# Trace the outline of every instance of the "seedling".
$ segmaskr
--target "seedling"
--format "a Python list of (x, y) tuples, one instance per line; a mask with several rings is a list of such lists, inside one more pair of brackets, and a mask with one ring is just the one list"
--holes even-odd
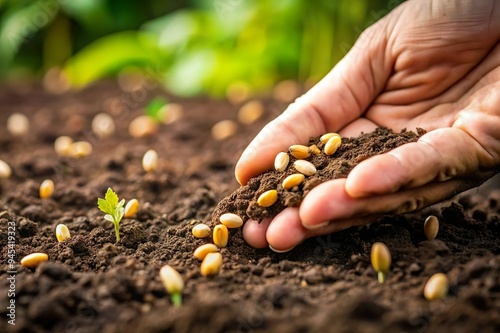
[(117, 242), (120, 241), (119, 227), (121, 219), (123, 218), (125, 210), (124, 207), (125, 201), (123, 198), (120, 202), (116, 193), (110, 188), (108, 188), (104, 199), (98, 197), (98, 208), (107, 215), (103, 217), (114, 224), (115, 233)]
[(372, 245), (371, 254), (371, 262), (373, 267), (378, 274), (378, 279), (379, 283), (384, 283), (385, 277), (388, 273), (391, 265), (391, 255), (389, 250), (386, 245), (380, 242), (377, 242)]
[(184, 286), (184, 282), (181, 275), (173, 268), (168, 265), (166, 265), (161, 268), (159, 273), (161, 281), (168, 293), (170, 294), (171, 300), (175, 307), (180, 307), (182, 304), (182, 293)]

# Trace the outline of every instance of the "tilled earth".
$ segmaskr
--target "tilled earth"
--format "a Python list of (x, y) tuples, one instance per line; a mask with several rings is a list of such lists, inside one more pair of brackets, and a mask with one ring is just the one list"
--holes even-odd
[[(135, 139), (128, 134), (128, 123), (141, 113), (140, 107), (162, 92), (145, 90), (140, 93), (124, 93), (111, 84), (103, 83), (79, 92), (53, 96), (36, 87), (27, 92), (4, 88), (0, 93), (0, 158), (13, 166), (13, 177), (0, 180), (1, 309), (0, 332), (438, 332), (500, 332), (500, 186), (497, 178), (452, 200), (416, 213), (384, 217), (367, 227), (352, 228), (330, 235), (308, 240), (290, 252), (282, 254), (250, 248), (242, 239), (240, 230), (231, 230), (228, 247), (221, 250), (224, 260), (223, 268), (219, 275), (209, 278), (200, 276), (198, 261), (192, 256), (194, 248), (212, 239), (195, 239), (191, 233), (192, 226), (199, 221), (210, 221), (217, 203), (239, 188), (232, 173), (238, 156), (260, 128), (283, 109), (284, 105), (271, 100), (265, 101), (265, 117), (253, 125), (240, 125), (236, 135), (223, 141), (212, 140), (210, 127), (219, 120), (236, 118), (237, 106), (206, 100), (172, 100), (184, 105), (185, 116), (173, 124), (161, 126), (159, 132), (149, 138)], [(136, 218), (123, 220), (121, 224), (122, 241), (116, 243), (112, 224), (104, 219), (95, 203), (111, 186), (122, 199), (138, 198), (141, 206)], [(183, 307), (174, 309), (158, 277), (159, 268), (166, 263), (174, 267), (184, 276), (186, 284)], [(60, 134), (92, 142), (94, 150), (90, 156), (77, 160), (56, 156), (52, 143)], [(370, 247), (376, 241), (384, 242), (392, 252), (393, 264), (386, 283), (379, 284), (369, 261)], [(423, 299), (422, 290), (427, 279), (436, 272), (446, 272), (451, 282), (450, 292), (444, 299), (430, 302)], [(99, 139), (89, 130), (93, 115), (106, 111), (115, 118), (117, 130), (111, 138)], [(28, 136), (13, 138), (5, 128), (7, 116), (15, 111), (29, 116), (32, 127)], [(15, 296), (9, 297), (8, 225), (15, 224)], [(437, 240), (427, 241), (423, 233), (423, 222), (430, 213), (436, 215), (441, 223)], [(155, 174), (147, 174), (141, 167), (142, 156), (149, 149), (156, 149), (161, 163)], [(46, 252), (50, 260), (33, 270), (18, 265), (22, 257), (33, 252)], [(48, 177), (56, 183), (54, 197), (43, 200), (38, 197), (38, 185)], [(55, 226), (61, 222), (69, 227), (72, 237), (59, 244), (55, 238)], [(10, 325), (7, 306), (13, 298), (15, 302), (15, 325)]]

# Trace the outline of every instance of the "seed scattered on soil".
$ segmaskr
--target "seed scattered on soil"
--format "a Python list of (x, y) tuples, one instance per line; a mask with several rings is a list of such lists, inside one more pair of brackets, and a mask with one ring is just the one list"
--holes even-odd
[(282, 184), (283, 188), (287, 190), (291, 189), (294, 187), (299, 185), (304, 181), (305, 177), (303, 174), (296, 173), (298, 174), (293, 174), (285, 178)]
[(146, 115), (142, 115), (132, 120), (129, 126), (129, 132), (131, 136), (137, 138), (141, 138), (150, 136), (154, 134), (158, 131), (159, 127), (158, 123), (151, 117)]
[(289, 147), (289, 153), (294, 157), (298, 159), (305, 159), (309, 157), (310, 155), (309, 147), (302, 145), (293, 145)]
[(214, 125), (213, 126), (211, 130), (212, 137), (216, 140), (223, 140), (228, 138), (231, 137), (236, 134), (238, 127), (237, 123), (231, 120), (223, 120), (218, 122)]
[(194, 257), (200, 261), (201, 261), (205, 258), (208, 253), (211, 253), (218, 252), (218, 249), (219, 250), (217, 246), (213, 244), (206, 244), (199, 246), (194, 252)]
[(70, 232), (67, 226), (63, 224), (58, 224), (56, 228), (56, 237), (58, 241), (58, 242), (62, 242), (67, 239), (70, 238)]
[(213, 234), (213, 241), (215, 245), (221, 248), (223, 248), (227, 246), (229, 234), (228, 233), (228, 229), (225, 225), (219, 224), (214, 227)]
[(59, 156), (69, 156), (70, 154), (70, 147), (73, 142), (72, 138), (68, 136), (59, 136), (54, 142), (54, 148), (56, 152)]
[(5, 161), (1, 160), (0, 161), (0, 179), (3, 178), (5, 179), (10, 177), (12, 174), (12, 170), (11, 168)]
[(332, 137), (336, 137), (336, 136), (340, 137), (340, 135), (336, 133), (329, 133), (322, 135), (320, 138), (320, 142), (325, 145)]
[(424, 296), (427, 300), (431, 301), (443, 298), (448, 293), (449, 285), (448, 277), (443, 273), (437, 273), (432, 275), (426, 283), (424, 287)]
[(28, 118), (24, 114), (20, 113), (13, 113), (8, 117), (6, 125), (8, 132), (14, 136), (21, 136), (25, 135), (29, 132), (30, 128), (30, 122)]
[(209, 236), (211, 232), (211, 230), (209, 226), (205, 224), (201, 223), (196, 225), (195, 225), (192, 230), (192, 233), (195, 238), (204, 238)]
[(438, 233), (439, 229), (439, 221), (437, 217), (433, 215), (429, 215), (431, 216), (428, 216), (424, 223), (424, 233), (427, 239), (430, 240), (434, 240), (436, 237)]
[(260, 119), (264, 113), (264, 108), (263, 103), (257, 100), (253, 100), (246, 103), (239, 109), (237, 117), (239, 122), (246, 125), (250, 125)]
[(307, 176), (313, 176), (317, 172), (316, 168), (311, 162), (303, 160), (296, 160), (293, 165), (296, 170), (301, 173)]
[(317, 145), (313, 144), (314, 145), (309, 146), (308, 150), (311, 155), (317, 155), (321, 153), (321, 151)]
[(153, 172), (157, 169), (158, 165), (158, 156), (156, 152), (156, 151), (151, 149), (146, 152), (143, 157), (142, 161), (142, 165), (145, 171), (148, 172)]
[(391, 263), (391, 255), (389, 250), (386, 245), (380, 242), (377, 242), (372, 245), (371, 252), (371, 264), (374, 269), (378, 274), (378, 279), (379, 283), (383, 283), (385, 279), (385, 275), (387, 275), (390, 269)]
[(69, 156), (76, 158), (80, 158), (88, 156), (92, 153), (92, 146), (89, 142), (85, 141), (79, 141), (72, 143), (69, 147)]
[(92, 130), (100, 139), (108, 137), (111, 135), (115, 132), (115, 124), (113, 119), (109, 114), (105, 113), (99, 113), (93, 118), (91, 126)]
[(243, 222), (242, 218), (235, 214), (231, 213), (228, 213), (221, 215), (219, 219), (221, 223), (227, 227), (228, 228), (238, 228), (242, 226)]
[(290, 158), (287, 152), (281, 152), (279, 153), (278, 153), (275, 159), (274, 166), (276, 171), (283, 172), (287, 167), (289, 163)]
[(166, 290), (170, 294), (172, 302), (176, 307), (180, 306), (182, 302), (182, 292), (184, 288), (184, 282), (182, 277), (179, 272), (170, 266), (166, 265), (160, 268), (159, 275), (160, 279)]
[(330, 138), (325, 145), (324, 150), (325, 154), (328, 155), (332, 155), (337, 151), (340, 146), (342, 141), (340, 136), (334, 136)]
[(257, 200), (257, 204), (262, 207), (269, 207), (271, 206), (277, 201), (278, 197), (278, 192), (275, 190), (269, 190), (261, 194)]
[(48, 255), (44, 253), (32, 253), (22, 258), (20, 262), (22, 266), (30, 268), (34, 268), (36, 267), (43, 262), (47, 261), (48, 259)]
[(127, 218), (133, 218), (136, 214), (139, 208), (139, 202), (137, 199), (133, 198), (126, 204), (124, 213), (124, 217)]
[(184, 110), (183, 106), (177, 103), (168, 103), (162, 107), (159, 111), (161, 122), (168, 125), (173, 123), (177, 121), (182, 118), (184, 114)]
[(208, 253), (203, 260), (203, 261), (200, 268), (201, 274), (203, 276), (210, 276), (218, 274), (219, 271), (222, 266), (222, 257), (221, 253), (217, 252), (211, 252), (213, 253)]
[(39, 190), (39, 194), (40, 198), (45, 199), (50, 198), (52, 195), (54, 191), (54, 182), (48, 178), (41, 183)]

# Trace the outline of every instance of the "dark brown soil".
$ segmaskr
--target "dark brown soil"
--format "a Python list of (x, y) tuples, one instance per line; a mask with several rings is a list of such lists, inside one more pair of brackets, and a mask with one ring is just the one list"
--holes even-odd
[[(0, 180), (1, 309), (0, 332), (496, 332), (500, 331), (500, 188), (497, 178), (452, 200), (417, 213), (384, 217), (367, 227), (353, 228), (330, 235), (311, 239), (285, 254), (252, 249), (243, 241), (240, 230), (231, 230), (229, 246), (221, 251), (225, 260), (219, 276), (205, 278), (200, 275), (198, 262), (191, 256), (196, 246), (212, 241), (195, 239), (191, 234), (192, 225), (200, 221), (210, 221), (218, 202), (239, 188), (233, 177), (234, 166), (240, 153), (261, 127), (283, 109), (283, 105), (267, 100), (265, 118), (250, 127), (241, 125), (237, 135), (225, 141), (215, 143), (210, 136), (211, 125), (222, 119), (236, 119), (235, 107), (226, 103), (203, 100), (180, 100), (186, 111), (185, 117), (174, 124), (164, 125), (155, 136), (143, 139), (132, 139), (127, 132), (128, 122), (142, 112), (137, 108), (159, 93), (145, 89), (141, 95), (121, 92), (112, 85), (104, 83), (77, 93), (51, 96), (36, 88), (28, 93), (4, 89), (0, 90), (0, 159), (7, 161), (15, 170), (12, 178)], [(116, 243), (112, 224), (104, 220), (95, 203), (111, 186), (122, 199), (138, 198), (142, 205), (135, 219), (123, 219), (121, 228), (122, 240)], [(63, 134), (92, 141), (94, 149), (93, 155), (77, 161), (56, 156), (53, 147), (54, 138)], [(157, 275), (163, 264), (170, 264), (182, 274), (186, 283), (183, 307), (174, 309)], [(8, 324), (8, 246), (8, 222), (16, 225), (15, 326)], [(385, 242), (391, 251), (394, 263), (386, 283), (379, 285), (369, 261), (370, 246), (377, 241)], [(451, 280), (450, 294), (442, 300), (428, 302), (421, 296), (424, 282), (435, 272), (445, 272)], [(90, 125), (93, 115), (105, 111), (114, 114), (118, 130), (113, 137), (101, 140), (91, 136)], [(28, 114), (33, 126), (29, 136), (16, 140), (5, 131), (5, 120), (12, 111)], [(161, 160), (158, 172), (146, 175), (141, 166), (142, 155), (151, 147), (157, 151)], [(431, 213), (439, 217), (441, 224), (437, 240), (427, 242), (423, 234), (423, 220)], [(50, 260), (35, 269), (22, 268), (18, 263), (23, 256), (33, 252), (46, 252)], [(44, 200), (38, 199), (38, 186), (45, 178), (52, 178), (56, 184), (54, 197)], [(72, 237), (60, 244), (56, 240), (54, 230), (59, 222), (69, 226)], [(113, 97), (122, 104), (111, 103)]]

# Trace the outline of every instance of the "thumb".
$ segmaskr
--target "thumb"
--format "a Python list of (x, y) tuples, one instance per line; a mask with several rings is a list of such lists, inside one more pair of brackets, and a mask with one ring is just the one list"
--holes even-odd
[(350, 51), (323, 79), (304, 95), (291, 104), (281, 115), (264, 127), (243, 153), (236, 166), (235, 174), (239, 184), (246, 184), (251, 177), (271, 169), (275, 157), (278, 152), (287, 150), (291, 144), (306, 143), (311, 137), (320, 135), (330, 131), (338, 131), (354, 120), (360, 117), (384, 86), (392, 67), (391, 59), (386, 59), (387, 51), (386, 20), (383, 19), (365, 31)]

